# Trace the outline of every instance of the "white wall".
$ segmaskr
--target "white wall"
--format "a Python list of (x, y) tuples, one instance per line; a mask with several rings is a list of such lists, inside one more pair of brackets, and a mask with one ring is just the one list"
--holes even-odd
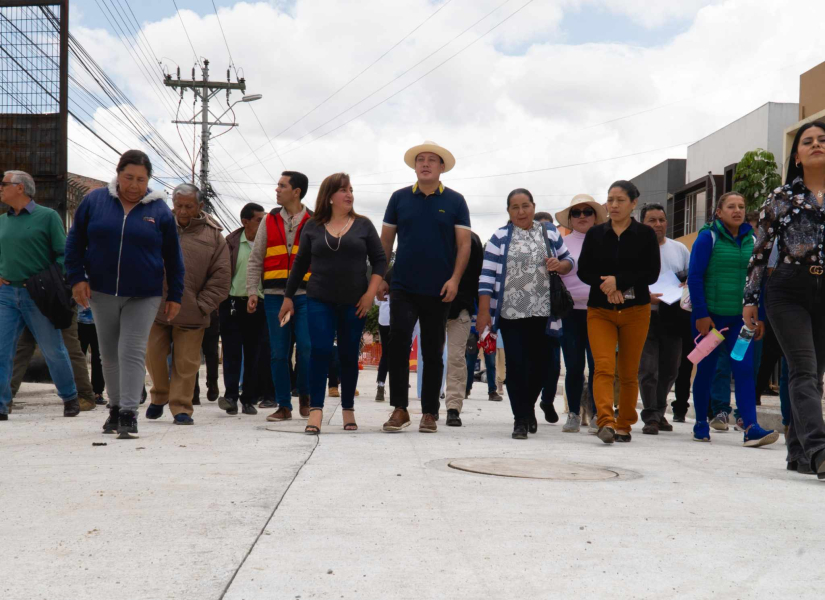
[(739, 161), (746, 152), (759, 148), (772, 152), (781, 164), (783, 154), (784, 130), (798, 120), (798, 103), (768, 103), (688, 147), (685, 184), (707, 175), (709, 170), (716, 175), (722, 175), (725, 167)]

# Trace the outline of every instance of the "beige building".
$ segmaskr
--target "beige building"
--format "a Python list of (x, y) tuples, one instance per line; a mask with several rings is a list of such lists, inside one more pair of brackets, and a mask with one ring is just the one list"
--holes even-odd
[(807, 123), (815, 121), (825, 121), (825, 61), (800, 76), (799, 109), (799, 121), (785, 129), (784, 135), (782, 176), (784, 180), (789, 162), (789, 157), (794, 138), (800, 127)]

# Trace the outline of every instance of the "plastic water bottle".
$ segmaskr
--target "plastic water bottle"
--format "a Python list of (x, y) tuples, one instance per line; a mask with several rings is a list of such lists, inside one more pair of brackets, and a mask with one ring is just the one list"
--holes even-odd
[(747, 326), (743, 325), (741, 329), (732, 352), (730, 356), (732, 360), (742, 361), (754, 336), (756, 331), (755, 329), (749, 329)]

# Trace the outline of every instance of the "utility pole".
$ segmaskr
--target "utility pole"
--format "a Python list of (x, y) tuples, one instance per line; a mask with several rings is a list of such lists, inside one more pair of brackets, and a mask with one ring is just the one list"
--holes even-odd
[[(245, 79), (241, 78), (233, 83), (230, 78), (230, 72), (227, 68), (227, 81), (209, 81), (209, 60), (204, 60), (201, 69), (203, 77), (199, 80), (195, 80), (195, 67), (192, 68), (192, 80), (181, 80), (180, 75), (180, 68), (177, 69), (177, 79), (173, 79), (171, 75), (167, 74), (164, 79), (164, 85), (179, 91), (182, 99), (185, 90), (192, 89), (196, 98), (201, 100), (200, 121), (196, 121), (196, 114), (189, 120), (184, 121), (178, 120), (172, 121), (177, 124), (201, 125), (201, 160), (200, 177), (202, 197), (207, 211), (212, 213), (213, 209), (211, 200), (215, 195), (208, 181), (209, 173), (209, 143), (212, 126), (234, 127), (239, 125), (234, 122), (224, 122), (220, 120), (237, 102), (250, 102), (262, 98), (260, 94), (245, 96), (240, 100), (230, 104), (229, 97), (232, 90), (237, 90), (243, 93), (246, 89)], [(214, 117), (209, 110), (209, 101), (224, 89), (226, 93), (226, 102), (228, 107), (219, 117)]]

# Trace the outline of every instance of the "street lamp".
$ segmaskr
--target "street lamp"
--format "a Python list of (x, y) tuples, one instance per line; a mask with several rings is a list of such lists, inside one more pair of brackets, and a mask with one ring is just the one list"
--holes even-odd
[(247, 95), (229, 105), (227, 109), (216, 119), (216, 122), (209, 124), (210, 129), (212, 125), (220, 125), (235, 126), (238, 125), (234, 123), (228, 124), (220, 123), (220, 119), (228, 112), (237, 104), (242, 102), (244, 103), (253, 102), (258, 100), (262, 98), (262, 94), (255, 94), (251, 95)]

